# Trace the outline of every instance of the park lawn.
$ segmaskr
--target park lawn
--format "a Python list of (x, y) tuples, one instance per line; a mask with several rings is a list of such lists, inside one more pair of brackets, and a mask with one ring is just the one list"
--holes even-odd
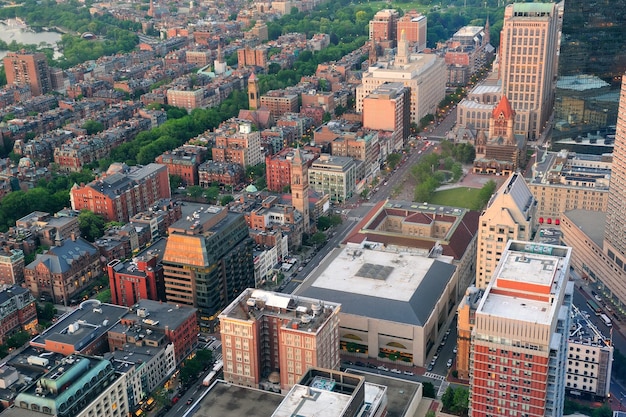
[(479, 188), (460, 187), (458, 188), (449, 189), (434, 192), (430, 202), (428, 203), (454, 207), (461, 207), (471, 209), (475, 209), (479, 203), (481, 189)]

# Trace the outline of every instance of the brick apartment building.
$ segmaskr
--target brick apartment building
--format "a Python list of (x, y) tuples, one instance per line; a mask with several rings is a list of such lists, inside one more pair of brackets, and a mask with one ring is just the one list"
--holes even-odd
[(142, 167), (129, 168), (123, 164), (117, 164), (109, 169), (105, 177), (97, 179), (86, 185), (74, 185), (71, 190), (70, 198), (73, 209), (78, 211), (86, 209), (101, 215), (108, 221), (127, 222), (133, 215), (146, 210), (153, 204), (162, 199), (171, 197), (171, 194), (167, 166), (153, 163)]
[(221, 330), (224, 364), (224, 379), (229, 382), (256, 388), (276, 388), (286, 390), (293, 386), (308, 369), (313, 366), (335, 369), (339, 366), (339, 316), (340, 304), (253, 289), (247, 289), (220, 314)]
[(198, 167), (205, 159), (207, 152), (207, 148), (202, 146), (188, 145), (184, 145), (171, 151), (168, 151), (156, 158), (157, 163), (166, 165), (167, 169), (169, 175), (175, 175), (180, 177), (185, 185), (198, 185), (199, 181), (198, 172)]
[(6, 73), (7, 85), (28, 85), (31, 90), (32, 96), (38, 96), (51, 91), (51, 84), (46, 56), (42, 53), (35, 53), (22, 51), (20, 52), (9, 52), (3, 59), (4, 66)]

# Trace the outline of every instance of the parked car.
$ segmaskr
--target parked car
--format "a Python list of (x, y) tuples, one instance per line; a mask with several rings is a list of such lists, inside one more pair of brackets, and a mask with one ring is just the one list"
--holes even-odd
[(602, 299), (599, 295), (595, 295), (594, 298), (599, 302), (603, 301), (602, 300)]
[(381, 365), (377, 367), (378, 370), (387, 371), (389, 371), (389, 368), (385, 367), (387, 366)]
[(394, 368), (390, 370), (390, 372), (398, 374), (399, 374), (403, 373), (399, 370), (400, 369)]
[(448, 359), (447, 363), (446, 364), (446, 365), (449, 369), (452, 365), (453, 363), (453, 360), (452, 359)]
[(453, 350), (453, 353), (456, 354), (457, 354), (458, 350), (458, 348), (456, 345)]
[(364, 367), (366, 366), (366, 364), (360, 361), (359, 361), (355, 362), (356, 367), (357, 366)]
[(438, 353), (440, 352), (437, 352), (433, 357), (433, 361), (436, 361), (437, 360), (439, 356)]
[(429, 370), (429, 372), (433, 370), (434, 367), (432, 363), (428, 365), (427, 370), (428, 372)]
[(445, 336), (449, 336), (449, 335), (451, 331), (449, 328), (445, 333)]
[(378, 368), (377, 367), (375, 364), (367, 363), (366, 366), (367, 364), (367, 368), (374, 369)]
[(406, 375), (411, 376), (415, 375), (414, 374), (414, 373), (410, 371), (406, 371), (402, 372)]
[(436, 362), (436, 361), (434, 358), (432, 361), (431, 359), (430, 365), (434, 366)]

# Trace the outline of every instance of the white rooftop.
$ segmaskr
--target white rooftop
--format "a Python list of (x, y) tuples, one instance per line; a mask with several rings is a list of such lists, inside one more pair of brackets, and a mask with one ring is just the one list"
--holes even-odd
[(333, 260), (332, 268), (326, 268), (311, 286), (336, 291), (341, 291), (354, 294), (384, 298), (392, 300), (408, 302), (436, 260), (442, 262), (452, 264), (453, 257), (446, 256), (440, 256), (435, 259), (413, 253), (400, 251), (396, 252), (367, 249), (352, 245), (348, 245), (342, 249), (338, 256)]
[(561, 258), (555, 256), (532, 253), (513, 251), (508, 251), (503, 254), (500, 266), (496, 271), (497, 276), (497, 280), (506, 280), (535, 284), (543, 286), (551, 286), (554, 281), (557, 270), (561, 265)]
[(342, 416), (346, 408), (350, 403), (352, 397), (348, 395), (326, 390), (322, 390), (309, 387), (302, 385), (295, 385), (272, 415), (272, 417), (315, 416)]
[(477, 312), (489, 315), (532, 323), (549, 325), (552, 321), (552, 310), (550, 302), (537, 301), (525, 298), (520, 298), (491, 293), (483, 299), (482, 304)]

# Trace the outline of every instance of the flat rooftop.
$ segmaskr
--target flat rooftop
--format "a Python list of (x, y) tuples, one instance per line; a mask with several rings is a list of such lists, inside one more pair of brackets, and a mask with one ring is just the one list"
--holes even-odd
[(220, 317), (242, 320), (256, 320), (264, 316), (276, 317), (281, 320), (283, 327), (296, 328), (305, 331), (317, 331), (340, 306), (336, 303), (302, 297), (297, 297), (291, 294), (285, 294), (249, 288), (243, 292), (228, 306), (224, 309)]
[(568, 247), (527, 242), (509, 241), (487, 290), (478, 308), (477, 313), (527, 322), (547, 325), (551, 323), (555, 312), (555, 306), (551, 301), (551, 297), (559, 292), (561, 286), (567, 284), (567, 276), (571, 251)]
[(564, 213), (565, 216), (588, 236), (598, 247), (602, 248), (605, 234), (606, 220), (606, 213), (598, 211), (576, 210), (569, 210)]
[(498, 294), (489, 294), (483, 301), (479, 311), (484, 314), (533, 323), (544, 324), (551, 324), (552, 310), (550, 302), (537, 301), (525, 298), (522, 299)]
[(341, 416), (343, 411), (349, 406), (353, 398), (349, 395), (325, 389), (317, 389), (302, 385), (295, 385), (290, 391), (278, 408), (271, 417), (315, 416)]
[(368, 249), (352, 243), (343, 248), (337, 249), (329, 255), (328, 260), (310, 280), (310, 285), (304, 286), (297, 294), (306, 297), (341, 303), (341, 312), (351, 314), (416, 325), (423, 325), (429, 318), (444, 289), (456, 271), (456, 266), (452, 265), (453, 257), (443, 256), (432, 258), (406, 250), (396, 249), (388, 251), (382, 250), (382, 245), (378, 245), (379, 250)]
[(191, 411), (184, 416), (189, 417), (266, 417), (271, 416), (274, 411), (282, 401), (284, 397), (280, 394), (229, 384), (223, 381), (218, 380), (201, 400), (198, 406), (194, 407)]
[(42, 333), (31, 340), (30, 345), (37, 347), (45, 348), (46, 340), (73, 345), (76, 351), (80, 351), (99, 337), (106, 333), (119, 321), (122, 316), (128, 312), (128, 308), (111, 304), (101, 303), (96, 300), (91, 299), (81, 303), (78, 308), (67, 314)]
[(346, 372), (364, 377), (366, 382), (366, 402), (368, 397), (367, 386), (370, 384), (387, 387), (386, 393), (387, 397), (387, 417), (414, 417), (406, 415), (406, 411), (419, 393), (421, 387), (421, 383), (398, 378), (385, 376), (358, 370), (351, 369), (347, 369)]
[(333, 260), (332, 266), (322, 271), (315, 281), (314, 287), (348, 292), (360, 295), (369, 295), (374, 294), (378, 297), (392, 300), (408, 302), (415, 291), (422, 283), (429, 271), (437, 261), (451, 263), (453, 257), (431, 258), (417, 255), (407, 252), (396, 252), (366, 249), (350, 245), (343, 248)]

